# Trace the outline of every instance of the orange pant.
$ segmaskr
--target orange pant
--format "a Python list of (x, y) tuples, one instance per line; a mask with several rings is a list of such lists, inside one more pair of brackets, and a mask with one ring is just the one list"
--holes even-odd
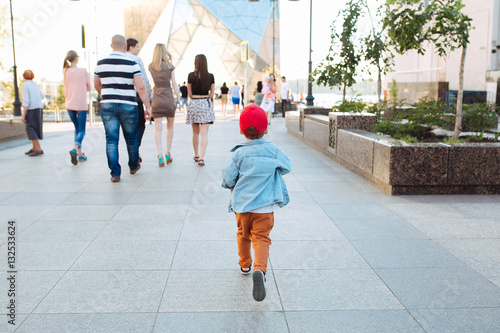
[(269, 254), (269, 246), (272, 244), (269, 235), (274, 225), (274, 213), (235, 213), (237, 222), (238, 229), (237, 233), (238, 253), (240, 258), (239, 263), (240, 267), (247, 268), (252, 264), (251, 247), (253, 243), (255, 258), (254, 270), (260, 269), (262, 272), (266, 273)]

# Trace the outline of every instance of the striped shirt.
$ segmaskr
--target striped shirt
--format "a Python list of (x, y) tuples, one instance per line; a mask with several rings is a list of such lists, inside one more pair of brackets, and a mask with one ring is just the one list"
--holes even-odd
[(124, 52), (113, 51), (108, 57), (98, 61), (94, 74), (95, 76), (100, 78), (102, 86), (101, 93), (102, 98), (101, 103), (120, 103), (133, 105), (137, 105), (136, 98), (136, 91), (133, 80), (134, 76), (141, 75), (140, 66), (133, 60), (127, 57)]

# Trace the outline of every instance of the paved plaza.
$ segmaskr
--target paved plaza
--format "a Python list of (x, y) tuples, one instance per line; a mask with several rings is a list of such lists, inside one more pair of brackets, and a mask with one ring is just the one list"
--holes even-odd
[[(253, 301), (251, 276), (242, 276), (238, 268), (235, 216), (227, 211), (230, 192), (221, 188), (221, 170), (233, 146), (245, 139), (239, 133), (237, 118), (231, 116), (223, 119), (217, 111), (217, 121), (210, 127), (206, 166), (202, 168), (192, 161), (191, 127), (185, 124), (183, 114), (178, 113), (172, 150), (173, 163), (161, 168), (157, 165), (153, 125), (147, 125), (140, 153), (144, 162), (136, 175), (129, 175), (124, 140), (120, 141), (121, 183), (111, 183), (106, 159), (104, 130), (100, 121), (88, 127), (83, 147), (89, 160), (73, 167), (68, 152), (73, 146), (73, 128), (71, 122), (45, 123), (45, 139), (41, 142), (45, 155), (27, 158), (24, 153), (32, 146), (27, 139), (0, 143), (0, 261), (2, 275), (0, 285), (0, 332), (274, 332), (500, 332), (500, 195), (389, 196), (361, 177), (341, 166), (288, 133), (283, 118), (275, 118), (266, 139), (277, 144), (292, 159), (292, 172), (284, 177), (290, 193), (291, 204), (276, 212), (267, 278), (267, 298), (261, 302)], [(7, 257), (8, 221), (16, 223), (16, 326), (8, 325), (9, 287)]]

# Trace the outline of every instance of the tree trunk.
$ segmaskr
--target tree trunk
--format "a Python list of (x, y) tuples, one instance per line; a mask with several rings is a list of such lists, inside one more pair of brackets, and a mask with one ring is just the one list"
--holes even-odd
[(378, 68), (378, 73), (377, 86), (378, 104), (378, 111), (381, 112), (382, 106), (382, 102), (381, 97), (382, 89), (381, 72), (380, 68)]
[(346, 94), (346, 83), (344, 83), (343, 86), (343, 100), (342, 98), (343, 103), (344, 103), (346, 99), (345, 100)]
[(462, 48), (462, 52), (460, 64), (459, 77), (459, 83), (457, 96), (456, 115), (454, 131), (452, 139), (457, 139), (461, 131), (462, 117), (463, 92), (463, 88), (464, 68), (467, 48), (463, 46)]

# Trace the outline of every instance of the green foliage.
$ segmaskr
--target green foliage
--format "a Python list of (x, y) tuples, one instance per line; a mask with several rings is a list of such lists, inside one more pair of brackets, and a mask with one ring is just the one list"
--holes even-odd
[(443, 142), (448, 144), (459, 143), (465, 143), (469, 142), (469, 139), (467, 138), (457, 138), (447, 137), (443, 139)]
[(342, 103), (337, 106), (332, 107), (332, 112), (336, 112), (355, 113), (360, 113), (366, 110), (366, 109), (368, 105), (361, 101), (343, 101)]
[(64, 85), (62, 84), (60, 84), (58, 88), (57, 95), (55, 102), (56, 106), (59, 110), (61, 110), (65, 108), (65, 98)]
[(495, 133), (494, 140), (494, 141), (498, 141), (500, 134), (500, 133)]
[(417, 143), (419, 142), (418, 138), (414, 137), (410, 135), (406, 135), (401, 137), (400, 136), (396, 136), (393, 138), (404, 141), (408, 143)]
[(394, 108), (396, 105), (398, 100), (398, 96), (399, 88), (397, 87), (397, 83), (395, 79), (393, 78), (390, 86), (389, 93), (390, 99)]
[(498, 121), (498, 117), (496, 113), (496, 106), (486, 103), (476, 103), (478, 104), (463, 105), (462, 131), (481, 132), (487, 129), (493, 128), (497, 126)]
[(432, 126), (445, 127), (449, 125), (453, 119), (451, 119), (449, 115), (453, 110), (450, 106), (446, 104), (426, 97), (422, 99), (417, 103), (413, 105), (414, 111), (407, 117), (408, 121), (411, 121), (415, 123), (430, 127)]
[(401, 138), (406, 136), (410, 136), (418, 138), (422, 138), (428, 130), (428, 128), (424, 126), (408, 122), (398, 122), (394, 120), (385, 120), (375, 125), (375, 132), (386, 134), (392, 137), (397, 138)]
[(340, 13), (343, 17), (342, 31), (340, 34), (336, 32), (335, 21), (331, 24), (331, 43), (328, 55), (311, 74), (311, 79), (318, 84), (331, 87), (343, 87), (343, 100), (345, 100), (346, 88), (350, 87), (356, 83), (355, 77), (357, 72), (357, 68), (361, 60), (361, 54), (359, 48), (359, 43), (356, 38), (357, 26), (358, 19), (362, 11), (361, 0), (349, 0), (344, 8)]

